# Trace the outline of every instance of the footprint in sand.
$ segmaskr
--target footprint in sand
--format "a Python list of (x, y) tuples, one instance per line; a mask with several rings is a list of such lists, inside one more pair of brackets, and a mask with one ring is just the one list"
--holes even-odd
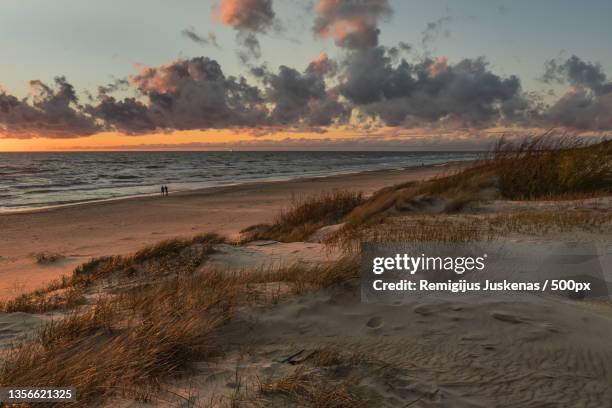
[(366, 322), (366, 326), (369, 328), (374, 329), (380, 328), (383, 324), (383, 322), (384, 322), (382, 318), (378, 316), (376, 316), (371, 318)]

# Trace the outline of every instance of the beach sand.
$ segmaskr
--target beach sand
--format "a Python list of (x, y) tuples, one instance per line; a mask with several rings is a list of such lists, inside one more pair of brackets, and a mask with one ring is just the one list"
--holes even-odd
[[(335, 189), (361, 191), (367, 194), (392, 184), (425, 179), (453, 171), (466, 163), (444, 165), (428, 166), (403, 169), (370, 171), (351, 174), (270, 182), (260, 182), (174, 193), (167, 197), (153, 196), (83, 204), (17, 213), (0, 214), (0, 300), (8, 299), (43, 286), (52, 280), (71, 273), (74, 267), (93, 257), (129, 253), (165, 239), (181, 236), (192, 236), (199, 233), (216, 232), (234, 238), (242, 228), (271, 221), (277, 212), (288, 204), (294, 196), (308, 195)], [(36, 256), (41, 253), (59, 254), (64, 258), (49, 264), (38, 264)]]
[[(182, 302), (167, 302), (172, 312), (160, 307), (149, 324), (163, 324), (164, 341), (147, 346), (136, 341), (144, 321), (123, 332), (123, 319), (113, 324), (109, 351), (89, 349), (89, 341), (107, 340), (94, 330), (74, 344), (60, 342), (59, 354), (48, 354), (65, 363), (63, 346), (73, 347), (76, 356), (67, 366), (80, 376), (83, 371), (80, 356), (90, 356), (103, 371), (108, 357), (120, 358), (120, 366), (114, 373), (124, 370), (124, 356), (145, 355), (146, 368), (167, 347), (212, 346), (211, 354), (190, 356), (188, 375), (168, 375), (159, 389), (141, 392), (141, 389), (110, 395), (102, 406), (138, 408), (188, 406), (489, 407), (489, 406), (607, 407), (612, 399), (612, 309), (608, 298), (578, 300), (566, 293), (505, 294), (484, 291), (470, 296), (415, 294), (387, 303), (362, 303), (357, 280), (343, 278), (354, 260), (337, 247), (320, 242), (325, 233), (334, 232), (341, 224), (326, 225), (301, 242), (251, 241), (240, 245), (216, 242), (208, 250), (204, 242), (192, 243), (179, 253), (158, 249), (157, 260), (150, 265), (151, 258), (127, 268), (121, 264), (82, 291), (81, 311), (104, 309), (106, 300), (129, 306), (129, 317), (134, 306), (152, 292), (153, 304), (175, 292), (182, 296), (207, 288), (202, 299), (196, 296), (186, 300), (187, 306), (203, 299), (215, 299), (214, 294), (243, 293), (226, 320), (210, 337), (192, 337), (207, 326), (208, 318), (225, 316), (225, 308), (202, 310), (181, 319), (173, 311)], [(363, 191), (366, 195), (386, 186), (452, 172), (455, 165), (353, 174), (291, 181), (246, 184), (237, 186), (178, 193), (168, 197), (144, 197), (0, 216), (4, 235), (0, 238), (0, 281), (6, 298), (42, 285), (48, 280), (70, 272), (74, 266), (94, 256), (126, 254), (171, 237), (184, 237), (210, 231), (237, 238), (240, 229), (271, 220), (294, 197), (336, 189)], [(384, 222), (368, 224), (392, 240), (419, 229), (432, 234), (435, 221), (446, 230), (473, 228), (475, 224), (493, 227), (492, 217), (506, 217), (506, 225), (495, 237), (501, 244), (532, 248), (543, 259), (560, 242), (571, 246), (580, 242), (593, 244), (608, 288), (611, 278), (610, 196), (571, 200), (506, 201), (500, 195), (453, 213), (440, 209), (434, 215), (430, 208), (445, 207), (435, 200), (414, 199), (419, 211), (393, 212)], [(10, 347), (52, 319), (62, 319), (73, 309), (50, 308), (40, 313), (0, 313), (0, 350)], [(199, 284), (176, 289), (179, 273), (172, 262), (200, 259), (193, 274)], [(67, 257), (45, 265), (36, 264), (36, 252), (59, 253)], [(275, 274), (280, 266), (291, 268), (294, 281)], [(507, 271), (490, 270), (494, 281), (500, 281)], [(147, 344), (157, 338), (145, 330)], [(62, 296), (62, 288), (44, 296)], [(329, 282), (318, 288), (317, 278)], [(54, 376), (57, 365), (48, 363)], [(329, 284), (340, 276), (341, 283)]]

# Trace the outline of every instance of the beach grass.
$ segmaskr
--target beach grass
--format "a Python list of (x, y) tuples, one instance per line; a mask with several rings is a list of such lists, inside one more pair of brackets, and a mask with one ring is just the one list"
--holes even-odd
[(498, 178), (500, 190), (503, 197), (512, 199), (561, 198), (578, 194), (612, 193), (612, 141), (604, 141), (590, 145), (582, 138), (563, 136), (559, 137), (548, 133), (539, 137), (525, 139), (517, 144), (501, 139), (491, 151), (484, 165), (492, 168)]
[[(374, 231), (377, 225), (389, 217), (412, 214), (450, 214), (464, 212), (476, 203), (498, 199), (559, 201), (607, 196), (612, 194), (612, 140), (588, 144), (582, 139), (552, 135), (548, 133), (537, 137), (527, 138), (520, 142), (514, 143), (501, 139), (487, 154), (467, 167), (452, 173), (421, 182), (410, 182), (384, 188), (375, 193), (345, 216), (345, 223), (342, 228), (327, 239), (327, 243), (345, 239), (350, 240), (363, 235), (365, 230)], [(444, 241), (472, 239), (471, 229), (463, 229), (454, 232), (414, 231), (406, 239), (423, 239), (427, 236)], [(563, 221), (550, 218), (550, 223), (555, 224)], [(377, 235), (385, 234), (382, 229)]]
[(581, 231), (605, 234), (612, 233), (612, 215), (608, 212), (598, 212), (583, 210), (566, 210), (562, 211), (548, 210), (525, 210), (516, 212), (485, 214), (408, 214), (386, 218), (380, 221), (363, 224), (358, 228), (340, 229), (326, 238), (325, 244), (332, 248), (340, 249), (349, 253), (359, 251), (363, 242), (430, 242), (463, 243), (500, 239), (514, 233), (532, 236), (543, 236), (547, 234)]
[[(215, 242), (220, 238), (211, 235), (203, 239), (169, 241), (141, 250), (128, 257), (110, 257), (85, 264), (76, 270), (73, 278), (62, 283), (62, 290), (67, 291), (82, 283), (82, 276), (87, 276), (88, 288), (110, 279), (132, 279), (132, 284), (123, 286), (120, 291), (99, 296), (94, 302), (86, 305), (64, 303), (65, 317), (50, 322), (34, 335), (15, 347), (4, 351), (0, 373), (0, 383), (18, 386), (72, 386), (79, 390), (79, 401), (74, 406), (95, 406), (114, 396), (124, 396), (140, 401), (147, 401), (159, 391), (165, 380), (189, 373), (193, 362), (204, 361), (219, 356), (221, 348), (215, 341), (217, 331), (231, 319), (237, 307), (259, 302), (276, 303), (283, 294), (262, 293), (259, 287), (270, 283), (289, 285), (288, 295), (332, 286), (354, 279), (358, 276), (356, 259), (343, 259), (333, 264), (312, 267), (296, 266), (279, 270), (257, 270), (231, 274), (212, 271), (194, 274), (190, 266), (181, 274), (164, 274), (160, 279), (134, 280), (134, 275), (125, 276), (126, 266), (139, 270), (148, 263), (169, 257), (181, 258), (186, 250), (197, 244)], [(22, 309), (37, 309), (33, 306), (25, 307), (22, 299)]]
[(262, 240), (274, 240), (284, 242), (294, 242), (306, 240), (311, 235), (323, 226), (341, 222), (345, 216), (364, 201), (363, 194), (359, 192), (347, 191), (331, 191), (312, 196), (300, 197), (294, 197), (288, 207), (280, 212), (272, 224), (257, 224), (241, 231), (245, 237), (245, 241)]
[(148, 281), (167, 276), (189, 275), (195, 271), (207, 258), (214, 250), (214, 245), (225, 242), (224, 238), (216, 234), (202, 234), (188, 239), (170, 239), (144, 248), (130, 255), (110, 256), (94, 258), (75, 268), (71, 277), (63, 277), (50, 283), (45, 287), (29, 293), (24, 294), (0, 304), (0, 310), (9, 313), (14, 312), (41, 313), (57, 310), (68, 310), (85, 303), (85, 293), (94, 283), (98, 282), (103, 278), (131, 278), (139, 277)]

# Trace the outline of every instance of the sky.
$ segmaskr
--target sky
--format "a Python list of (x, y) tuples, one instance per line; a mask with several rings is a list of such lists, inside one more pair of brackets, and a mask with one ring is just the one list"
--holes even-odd
[(459, 142), (472, 147), (504, 132), (529, 133), (553, 127), (570, 132), (605, 134), (612, 129), (612, 83), (606, 74), (612, 71), (610, 46), (612, 2), (551, 0), (528, 1), (432, 0), (183, 0), (176, 2), (157, 0), (53, 0), (4, 0), (0, 7), (0, 150), (142, 149), (299, 148), (311, 143), (338, 148), (359, 141), (364, 148), (454, 146)]

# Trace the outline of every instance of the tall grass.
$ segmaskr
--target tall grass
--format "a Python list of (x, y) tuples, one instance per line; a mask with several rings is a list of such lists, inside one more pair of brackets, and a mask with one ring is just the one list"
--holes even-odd
[(538, 137), (527, 138), (517, 143), (510, 142), (502, 138), (485, 156), (468, 167), (454, 173), (421, 182), (409, 182), (381, 189), (345, 217), (346, 224), (338, 234), (359, 235), (359, 230), (382, 221), (388, 217), (409, 213), (454, 213), (462, 211), (472, 203), (493, 198), (503, 198), (519, 200), (530, 199), (573, 199), (612, 194), (612, 140), (589, 144), (587, 140), (573, 137), (557, 137), (548, 133)]
[(548, 134), (538, 137), (525, 139), (521, 142), (515, 143), (502, 139), (495, 145), (488, 158), (487, 164), (492, 168), (498, 178), (501, 193), (504, 197), (512, 199), (530, 199), (569, 195), (580, 193), (612, 193), (612, 140), (590, 145), (583, 139), (572, 137), (556, 137)]
[[(280, 270), (264, 270), (246, 271), (240, 274), (227, 274), (213, 271), (200, 274), (173, 274), (128, 286), (112, 296), (102, 296), (91, 305), (75, 309), (64, 318), (47, 324), (35, 335), (16, 347), (3, 352), (0, 367), (0, 384), (15, 386), (73, 386), (78, 390), (78, 402), (74, 405), (83, 407), (100, 406), (110, 397), (120, 395), (140, 401), (152, 400), (167, 379), (191, 372), (191, 363), (209, 360), (220, 355), (221, 346), (216, 341), (219, 329), (232, 318), (236, 308), (252, 305), (254, 301), (278, 302), (280, 295), (258, 293), (258, 286), (283, 283), (293, 289), (284, 295), (329, 287), (357, 278), (357, 259), (344, 259), (334, 264), (311, 268), (296, 266)], [(90, 263), (78, 270), (80, 274), (86, 274), (93, 284), (108, 277), (112, 272), (108, 265), (124, 268), (128, 260), (136, 269), (150, 261), (171, 257), (180, 258), (189, 246), (186, 241), (182, 241), (186, 246), (167, 243), (148, 248), (128, 257), (113, 257), (97, 262)], [(71, 288), (72, 281), (67, 281), (65, 290)], [(98, 273), (100, 266), (106, 273)]]
[(288, 208), (281, 211), (271, 225), (261, 224), (252, 226), (242, 231), (248, 241), (253, 240), (267, 239), (288, 242), (302, 241), (306, 239), (322, 226), (341, 222), (345, 215), (364, 202), (362, 193), (349, 191), (333, 191), (311, 196), (294, 198)]
[(137, 399), (147, 399), (142, 390), (152, 393), (162, 378), (183, 372), (188, 366), (189, 362), (204, 359), (216, 352), (211, 334), (230, 317), (235, 292), (230, 281), (223, 282), (213, 276), (208, 279), (183, 278), (169, 281), (164, 286), (148, 289), (144, 287), (128, 296), (111, 299), (101, 299), (92, 307), (83, 312), (76, 311), (67, 318), (47, 324), (35, 338), (6, 353), (0, 372), (0, 383), (15, 386), (72, 386), (78, 389), (79, 406), (97, 406), (108, 396), (119, 392)]

